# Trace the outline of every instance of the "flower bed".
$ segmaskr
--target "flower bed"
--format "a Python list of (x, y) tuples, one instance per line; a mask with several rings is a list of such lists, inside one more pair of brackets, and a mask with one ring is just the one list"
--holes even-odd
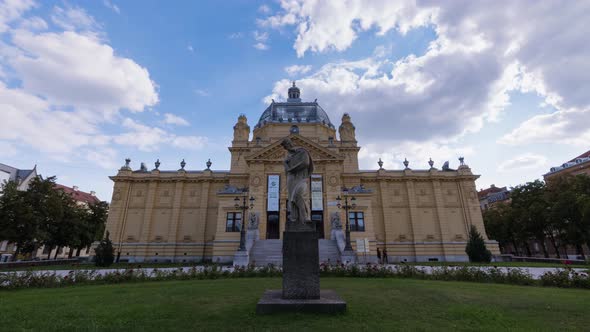
[[(535, 280), (530, 273), (518, 268), (508, 269), (503, 269), (495, 267), (487, 269), (466, 266), (456, 267), (431, 267), (428, 271), (423, 268), (403, 264), (392, 266), (369, 264), (364, 265), (320, 264), (320, 276), (329, 277), (388, 278), (407, 278), (429, 280), (478, 282), (485, 283), (499, 283), (519, 285), (528, 285), (590, 289), (590, 277), (588, 273), (574, 271), (570, 268), (560, 269), (544, 273), (539, 280)], [(107, 273), (96, 270), (71, 270), (67, 275), (61, 276), (54, 273), (29, 271), (22, 272), (0, 273), (0, 289), (18, 289), (32, 287), (41, 287), (45, 288), (87, 284), (111, 284), (116, 283), (173, 280), (204, 279), (262, 277), (277, 277), (282, 275), (281, 268), (271, 265), (264, 267), (245, 267), (225, 268), (214, 265), (203, 267), (182, 268), (167, 270), (154, 269), (148, 272), (144, 269), (135, 269), (119, 270)]]

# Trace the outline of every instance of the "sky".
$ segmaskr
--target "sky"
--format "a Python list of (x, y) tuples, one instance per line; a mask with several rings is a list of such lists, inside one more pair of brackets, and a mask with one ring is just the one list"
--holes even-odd
[(107, 177), (115, 175), (128, 156), (134, 170), (144, 161), (150, 170), (158, 158), (162, 169), (176, 170), (184, 158), (190, 170), (203, 170), (209, 158), (215, 170), (229, 170), (232, 128), (240, 114), (245, 114), (252, 129), (271, 100), (285, 100), (288, 86), (296, 79), (303, 101), (317, 99), (337, 127), (345, 111), (352, 117), (360, 147), (360, 168), (377, 170), (379, 157), (387, 170), (401, 169), (405, 157), (413, 169), (427, 169), (430, 157), (438, 168), (447, 160), (456, 168), (460, 155), (480, 178), (475, 182), (479, 189), (491, 186), (513, 186), (540, 178), (549, 170), (589, 150), (590, 134), (590, 24), (590, 1), (492, 1), (288, 0), (164, 1), (132, 0), (56, 1), (0, 0), (0, 162), (23, 170), (36, 166), (42, 176), (57, 176), (58, 182), (85, 191), (96, 191), (99, 198), (110, 202), (113, 182)]

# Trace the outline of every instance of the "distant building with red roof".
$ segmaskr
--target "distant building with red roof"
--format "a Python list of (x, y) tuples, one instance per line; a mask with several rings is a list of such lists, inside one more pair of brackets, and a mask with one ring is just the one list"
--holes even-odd
[(509, 196), (510, 191), (505, 187), (496, 187), (493, 183), (489, 188), (481, 189), (478, 193), (478, 197), (480, 204), (481, 209), (485, 210), (491, 207), (499, 202), (503, 202), (505, 203), (510, 201), (510, 194)]
[(543, 175), (546, 182), (557, 177), (567, 175), (574, 175), (585, 174), (590, 176), (590, 150), (582, 154), (559, 166), (551, 167), (549, 172)]
[(81, 191), (79, 189), (77, 186), (69, 187), (59, 184), (55, 184), (55, 188), (58, 190), (62, 190), (66, 193), (71, 195), (74, 200), (79, 204), (83, 204), (88, 205), (97, 203), (100, 201), (96, 196), (94, 191), (90, 191), (89, 193)]

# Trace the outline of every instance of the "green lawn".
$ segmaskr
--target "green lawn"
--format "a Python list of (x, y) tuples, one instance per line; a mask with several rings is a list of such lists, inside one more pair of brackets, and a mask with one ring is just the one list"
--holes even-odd
[(0, 292), (0, 331), (34, 330), (39, 331), (96, 330), (137, 331), (201, 330), (214, 331), (232, 330), (237, 331), (264, 330), (321, 331), (462, 330), (587, 330), (590, 325), (589, 305), (590, 291), (581, 290), (454, 282), (426, 281), (403, 279), (322, 278), (322, 288), (335, 289), (348, 303), (348, 312), (338, 316), (306, 314), (284, 314), (258, 317), (255, 313), (256, 302), (265, 289), (282, 287), (280, 278), (245, 278), (236, 279), (176, 281), (94, 286), (77, 286), (60, 289), (31, 289)]

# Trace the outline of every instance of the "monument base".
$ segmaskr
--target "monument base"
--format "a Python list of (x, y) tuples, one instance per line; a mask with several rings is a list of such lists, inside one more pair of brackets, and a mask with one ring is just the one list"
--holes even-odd
[(354, 264), (357, 262), (357, 257), (354, 251), (346, 250), (344, 250), (341, 254), (341, 260), (345, 265)]
[(321, 290), (319, 299), (282, 299), (282, 290), (266, 290), (258, 303), (256, 309), (256, 314), (270, 314), (280, 312), (298, 312), (321, 313), (332, 314), (346, 312), (346, 302), (339, 297), (334, 290)]
[(282, 297), (286, 299), (320, 299), (319, 257), (318, 238), (318, 232), (314, 229), (304, 229), (296, 231), (288, 230), (283, 233), (283, 292)]
[(233, 266), (240, 267), (244, 267), (248, 266), (249, 262), (249, 255), (248, 251), (236, 251), (235, 256), (234, 254)]

